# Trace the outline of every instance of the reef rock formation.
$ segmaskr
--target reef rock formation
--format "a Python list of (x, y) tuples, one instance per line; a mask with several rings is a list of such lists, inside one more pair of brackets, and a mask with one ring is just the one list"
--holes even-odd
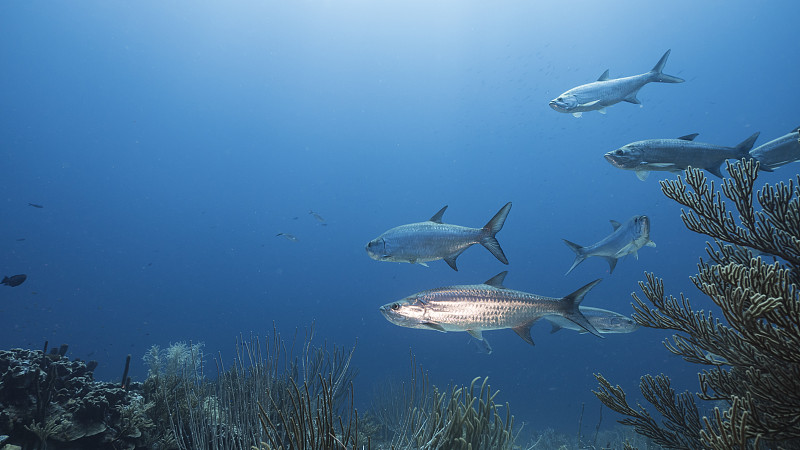
[(15, 349), (0, 352), (0, 435), (7, 435), (6, 446), (18, 445), (24, 448), (65, 448), (124, 449), (147, 448), (150, 441), (148, 430), (154, 427), (147, 415), (148, 406), (139, 392), (140, 385), (131, 385), (127, 389), (118, 384), (94, 381), (92, 371), (96, 363), (88, 364), (80, 360), (70, 361), (65, 355), (65, 351), (47, 354), (42, 351)]

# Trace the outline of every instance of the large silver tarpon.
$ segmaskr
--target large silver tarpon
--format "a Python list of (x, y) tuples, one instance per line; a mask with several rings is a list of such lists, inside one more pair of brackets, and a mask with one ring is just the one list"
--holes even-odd
[(404, 327), (442, 331), (465, 331), (477, 339), (482, 339), (482, 331), (511, 328), (524, 340), (533, 345), (529, 330), (535, 322), (543, 317), (556, 315), (564, 318), (598, 337), (603, 337), (580, 311), (579, 306), (587, 292), (602, 280), (595, 280), (563, 298), (553, 298), (506, 288), (502, 284), (508, 272), (504, 271), (482, 284), (474, 285), (460, 285), (437, 288), (420, 292), (381, 307), (380, 312), (393, 324)]

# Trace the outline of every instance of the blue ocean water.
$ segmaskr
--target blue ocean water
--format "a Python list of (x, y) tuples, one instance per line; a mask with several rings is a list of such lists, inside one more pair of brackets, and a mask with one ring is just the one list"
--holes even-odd
[[(378, 313), (380, 305), (430, 287), (481, 282), (507, 269), (506, 287), (558, 297), (602, 276), (583, 304), (630, 314), (631, 295), (647, 271), (663, 276), (669, 293), (686, 292), (697, 310), (714, 308), (690, 283), (706, 239), (684, 229), (678, 206), (661, 195), (658, 181), (675, 175), (654, 173), (644, 182), (604, 161), (602, 154), (636, 140), (701, 133), (697, 140), (732, 146), (760, 130), (758, 145), (800, 126), (796, 2), (730, 2), (447, 1), (347, 2), (7, 2), (0, 4), (0, 229), (1, 275), (28, 274), (28, 280), (17, 288), (0, 287), (0, 349), (69, 343), (69, 356), (100, 361), (95, 378), (117, 380), (127, 354), (133, 355), (133, 379), (147, 376), (140, 358), (151, 345), (183, 341), (204, 342), (207, 354), (233, 358), (236, 338), (278, 330), (288, 335), (313, 323), (317, 340), (356, 346), (356, 403), (366, 409), (374, 385), (410, 374), (409, 350), (437, 385), (468, 383), (474, 376), (486, 376), (525, 426), (574, 431), (585, 403), (584, 424), (598, 421), (600, 404), (591, 393), (597, 371), (626, 389), (635, 402), (641, 374), (671, 374), (676, 388), (697, 391), (697, 368), (668, 353), (660, 342), (671, 333), (648, 329), (601, 339), (536, 324), (533, 348), (508, 329), (486, 333), (495, 353), (479, 354), (466, 333), (440, 333), (394, 327)], [(458, 273), (439, 260), (428, 267), (372, 261), (363, 246), (389, 227), (427, 219), (446, 204), (445, 222), (480, 227), (508, 200), (514, 205), (498, 239), (511, 263), (507, 268), (478, 245), (460, 256)], [(650, 84), (638, 94), (643, 107), (626, 103), (578, 119), (549, 109), (547, 102), (569, 88), (595, 80), (607, 68), (615, 78), (649, 71), (667, 48), (673, 50), (664, 72), (687, 79), (683, 84)], [(655, 247), (621, 261), (611, 276), (606, 262), (593, 257), (564, 277), (574, 257), (561, 238), (588, 245), (611, 233), (610, 219), (622, 221), (637, 213), (650, 216)], [(759, 179), (772, 183), (796, 176), (797, 165), (789, 165)], [(275, 236), (280, 232), (297, 236), (297, 243)], [(308, 213), (311, 209), (326, 219), (325, 227)], [(617, 416), (604, 410), (604, 427)]]

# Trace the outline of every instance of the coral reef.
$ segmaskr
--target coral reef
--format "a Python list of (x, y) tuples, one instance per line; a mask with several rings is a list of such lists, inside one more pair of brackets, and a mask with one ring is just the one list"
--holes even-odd
[[(662, 181), (662, 191), (670, 198), (690, 209), (681, 213), (687, 229), (710, 236), (716, 242), (707, 248), (709, 262), (701, 260), (698, 274), (691, 280), (722, 312), (724, 322), (710, 312), (696, 311), (686, 297), (666, 296), (662, 281), (651, 274), (640, 285), (652, 308), (634, 293), (634, 320), (647, 327), (672, 330), (678, 333), (665, 343), (668, 350), (690, 362), (708, 367), (699, 373), (700, 389), (699, 400), (719, 402), (711, 417), (700, 417), (693, 394), (674, 392), (666, 375), (643, 376), (640, 388), (647, 401), (654, 405), (665, 421), (663, 427), (642, 407), (633, 408), (628, 404), (624, 391), (597, 374), (600, 387), (595, 393), (605, 405), (628, 417), (621, 421), (667, 448), (701, 449), (757, 448), (761, 445), (777, 445), (787, 448), (800, 447), (800, 299), (798, 292), (800, 253), (800, 176), (787, 184), (767, 185), (757, 192), (758, 207), (753, 203), (754, 184), (758, 174), (758, 164), (750, 160), (726, 165), (730, 176), (723, 181), (720, 194), (701, 171), (689, 168), (685, 173), (685, 180)], [(727, 201), (734, 204), (738, 217), (728, 209)]]
[(133, 386), (128, 391), (115, 384), (94, 381), (92, 372), (82, 360), (71, 361), (65, 357), (66, 347), (62, 345), (62, 350), (47, 354), (42, 351), (15, 349), (0, 352), (0, 435), (8, 435), (3, 441), (26, 448), (69, 448), (124, 449), (145, 448), (149, 446), (149, 432), (153, 425), (147, 414), (148, 406), (142, 396)]

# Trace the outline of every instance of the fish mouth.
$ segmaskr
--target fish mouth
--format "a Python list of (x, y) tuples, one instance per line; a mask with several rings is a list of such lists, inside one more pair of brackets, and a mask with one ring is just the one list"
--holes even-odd
[(618, 168), (624, 168), (624, 166), (621, 161), (615, 158), (613, 152), (609, 152), (604, 155), (604, 157), (609, 163)]
[(565, 105), (562, 103), (553, 100), (549, 102), (549, 106), (553, 109), (560, 112), (561, 111), (565, 110)]

